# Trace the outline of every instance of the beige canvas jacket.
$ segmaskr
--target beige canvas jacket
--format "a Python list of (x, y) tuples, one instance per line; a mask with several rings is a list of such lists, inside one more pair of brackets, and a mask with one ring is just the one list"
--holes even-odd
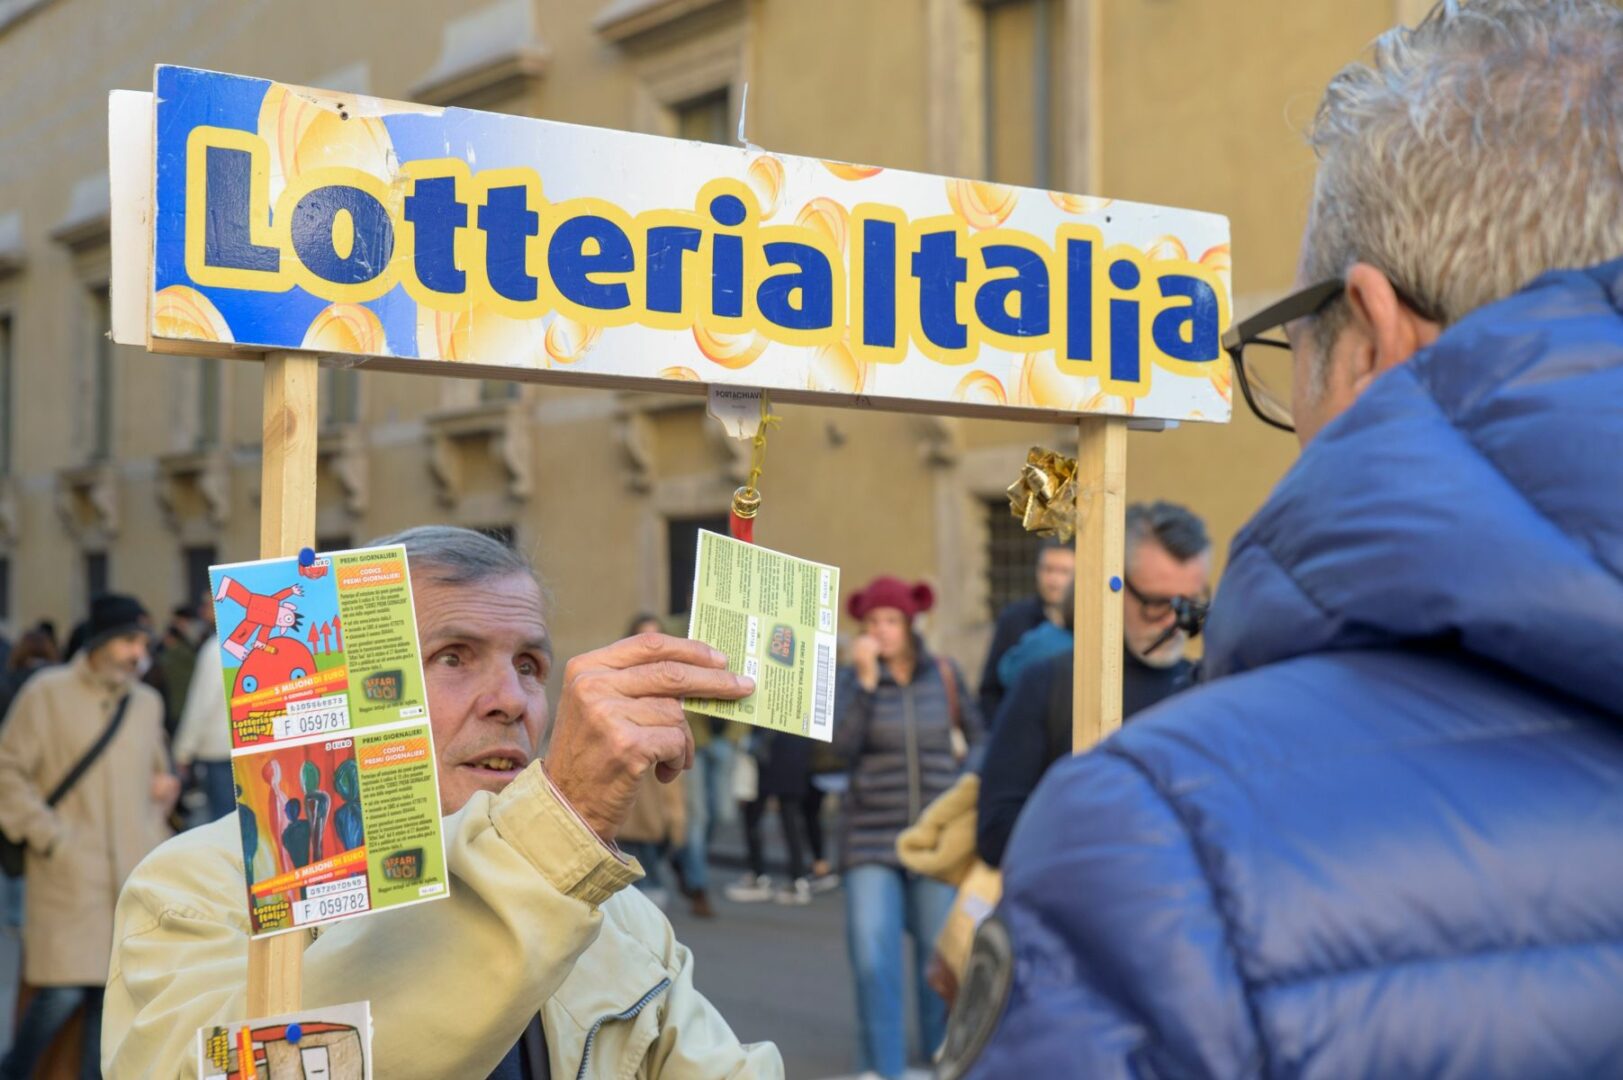
[[(772, 1044), (741, 1045), (723, 1018), (694, 987), (692, 958), (657, 908), (628, 886), (641, 871), (606, 848), (556, 793), (538, 765), (533, 765), (498, 796), (480, 793), (444, 822), (451, 898), (337, 924), (318, 935), (305, 952), (303, 994), (306, 1007), (369, 1000), (374, 1024), (375, 1076), (391, 1078), (484, 1078), (496, 1066), (537, 1010), (541, 1012), (554, 1078), (780, 1078), (782, 1061)], [(246, 1017), (247, 925), (239, 828), (234, 814), (165, 844), (137, 868), (119, 901), (103, 1028), (103, 1068), (109, 1080), (153, 1076), (194, 1078), (198, 1028)]]
[(46, 805), (46, 797), (104, 732), (122, 692), (110, 689), (92, 674), (84, 656), (70, 663), (42, 671), (25, 684), (0, 732), (0, 829), (27, 846), (23, 976), (33, 985), (101, 985), (108, 969), (115, 905), (121, 885), (142, 859), (172, 834), (165, 822), (165, 807), (152, 799), (152, 779), (167, 770), (161, 697), (139, 682), (129, 687), (130, 701), (118, 731), (98, 759), (55, 808)]

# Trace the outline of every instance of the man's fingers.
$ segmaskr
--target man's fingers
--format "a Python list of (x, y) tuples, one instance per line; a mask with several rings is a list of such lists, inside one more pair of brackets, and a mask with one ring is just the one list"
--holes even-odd
[(642, 728), (638, 735), (638, 741), (655, 764), (656, 774), (660, 775), (660, 767), (664, 766), (669, 770), (679, 771), (687, 766), (691, 749), (691, 735), (685, 726), (679, 729), (668, 727), (654, 727)]
[(675, 763), (660, 762), (656, 764), (656, 776), (662, 783), (668, 783), (676, 779), (683, 771), (691, 769), (694, 763), (695, 747), (690, 728), (684, 727), (686, 735), (686, 749), (682, 763), (678, 767)]
[(708, 698), (735, 700), (749, 696), (755, 689), (754, 680), (719, 669), (669, 661), (636, 666), (612, 673), (604, 679), (605, 685), (621, 696), (632, 698), (662, 697), (679, 698)]
[(584, 670), (607, 668), (619, 670), (663, 662), (673, 662), (704, 668), (720, 669), (726, 667), (726, 658), (722, 653), (699, 641), (656, 633), (648, 633), (630, 637), (577, 657), (573, 664)]
[(619, 703), (617, 711), (641, 727), (686, 727), (687, 721), (679, 702), (672, 698), (631, 698)]

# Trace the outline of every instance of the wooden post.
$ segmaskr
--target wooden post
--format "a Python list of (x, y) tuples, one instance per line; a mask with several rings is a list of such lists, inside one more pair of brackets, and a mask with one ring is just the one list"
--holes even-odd
[[(318, 366), (314, 355), (277, 352), (268, 354), (264, 363), (260, 557), (288, 557), (315, 543), (318, 415)], [(256, 1018), (296, 1011), (302, 1006), (302, 953), (308, 942), (308, 932), (296, 931), (249, 943), (248, 986), (248, 1018)]]
[(1088, 417), (1080, 420), (1077, 461), (1078, 523), (1076, 542), (1073, 750), (1080, 752), (1102, 740), (1122, 725), (1123, 615), (1127, 420), (1114, 417)]

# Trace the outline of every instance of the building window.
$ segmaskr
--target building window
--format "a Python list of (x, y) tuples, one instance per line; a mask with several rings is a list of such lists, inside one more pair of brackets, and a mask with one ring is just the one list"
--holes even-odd
[(321, 373), (321, 393), (323, 422), (326, 427), (354, 424), (360, 419), (360, 386), (359, 373), (352, 368), (324, 368)]
[(221, 440), (220, 422), (221, 416), (221, 361), (216, 359), (198, 359), (196, 449), (204, 450), (217, 446)]
[(198, 545), (185, 548), (183, 554), (185, 581), (185, 589), (184, 598), (186, 603), (200, 603), (210, 592), (209, 568), (218, 562), (217, 549), (212, 545)]
[(985, 505), (988, 538), (986, 557), (989, 615), (993, 620), (1009, 603), (1032, 596), (1035, 591), (1035, 576), (1040, 538), (1026, 530), (1021, 521), (1012, 515), (1006, 497), (987, 501)]
[(114, 415), (114, 399), (112, 343), (110, 337), (110, 294), (108, 286), (103, 285), (91, 290), (91, 310), (90, 329), (92, 333), (91, 350), (92, 369), (91, 408), (92, 429), (90, 444), (91, 461), (104, 461), (111, 457), (112, 451)]
[(672, 110), (676, 119), (677, 136), (684, 139), (721, 144), (732, 144), (731, 134), (729, 130), (730, 110), (729, 90), (723, 88), (675, 105)]
[(1061, 182), (1057, 148), (1062, 145), (1061, 87), (1065, 61), (1064, 0), (995, 0), (985, 5), (983, 107), (986, 128), (984, 173), (988, 179), (1002, 183), (1053, 188)]
[(12, 472), (12, 436), (14, 413), (13, 402), (14, 398), (13, 321), (11, 315), (0, 315), (0, 477)]
[(669, 615), (687, 614), (690, 610), (698, 546), (698, 532), (705, 530), (726, 535), (728, 531), (728, 517), (724, 514), (699, 517), (670, 519), (667, 523), (667, 563), (669, 596), (666, 610)]
[(93, 600), (109, 591), (109, 572), (108, 555), (104, 550), (84, 553), (84, 567), (86, 594), (87, 601)]

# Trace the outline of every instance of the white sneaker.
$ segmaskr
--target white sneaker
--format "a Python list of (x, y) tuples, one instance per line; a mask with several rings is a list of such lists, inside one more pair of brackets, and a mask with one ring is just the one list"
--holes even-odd
[(773, 898), (773, 890), (770, 877), (766, 875), (756, 876), (747, 874), (737, 882), (725, 887), (724, 894), (727, 899), (736, 903), (753, 903), (769, 901)]
[(813, 876), (809, 881), (811, 891), (815, 894), (827, 893), (838, 889), (841, 883), (840, 874), (831, 872), (825, 874)]
[(800, 906), (810, 904), (812, 899), (812, 888), (808, 878), (802, 877), (794, 880), (793, 884), (778, 891), (775, 897), (776, 902), (781, 905), (789, 905)]

